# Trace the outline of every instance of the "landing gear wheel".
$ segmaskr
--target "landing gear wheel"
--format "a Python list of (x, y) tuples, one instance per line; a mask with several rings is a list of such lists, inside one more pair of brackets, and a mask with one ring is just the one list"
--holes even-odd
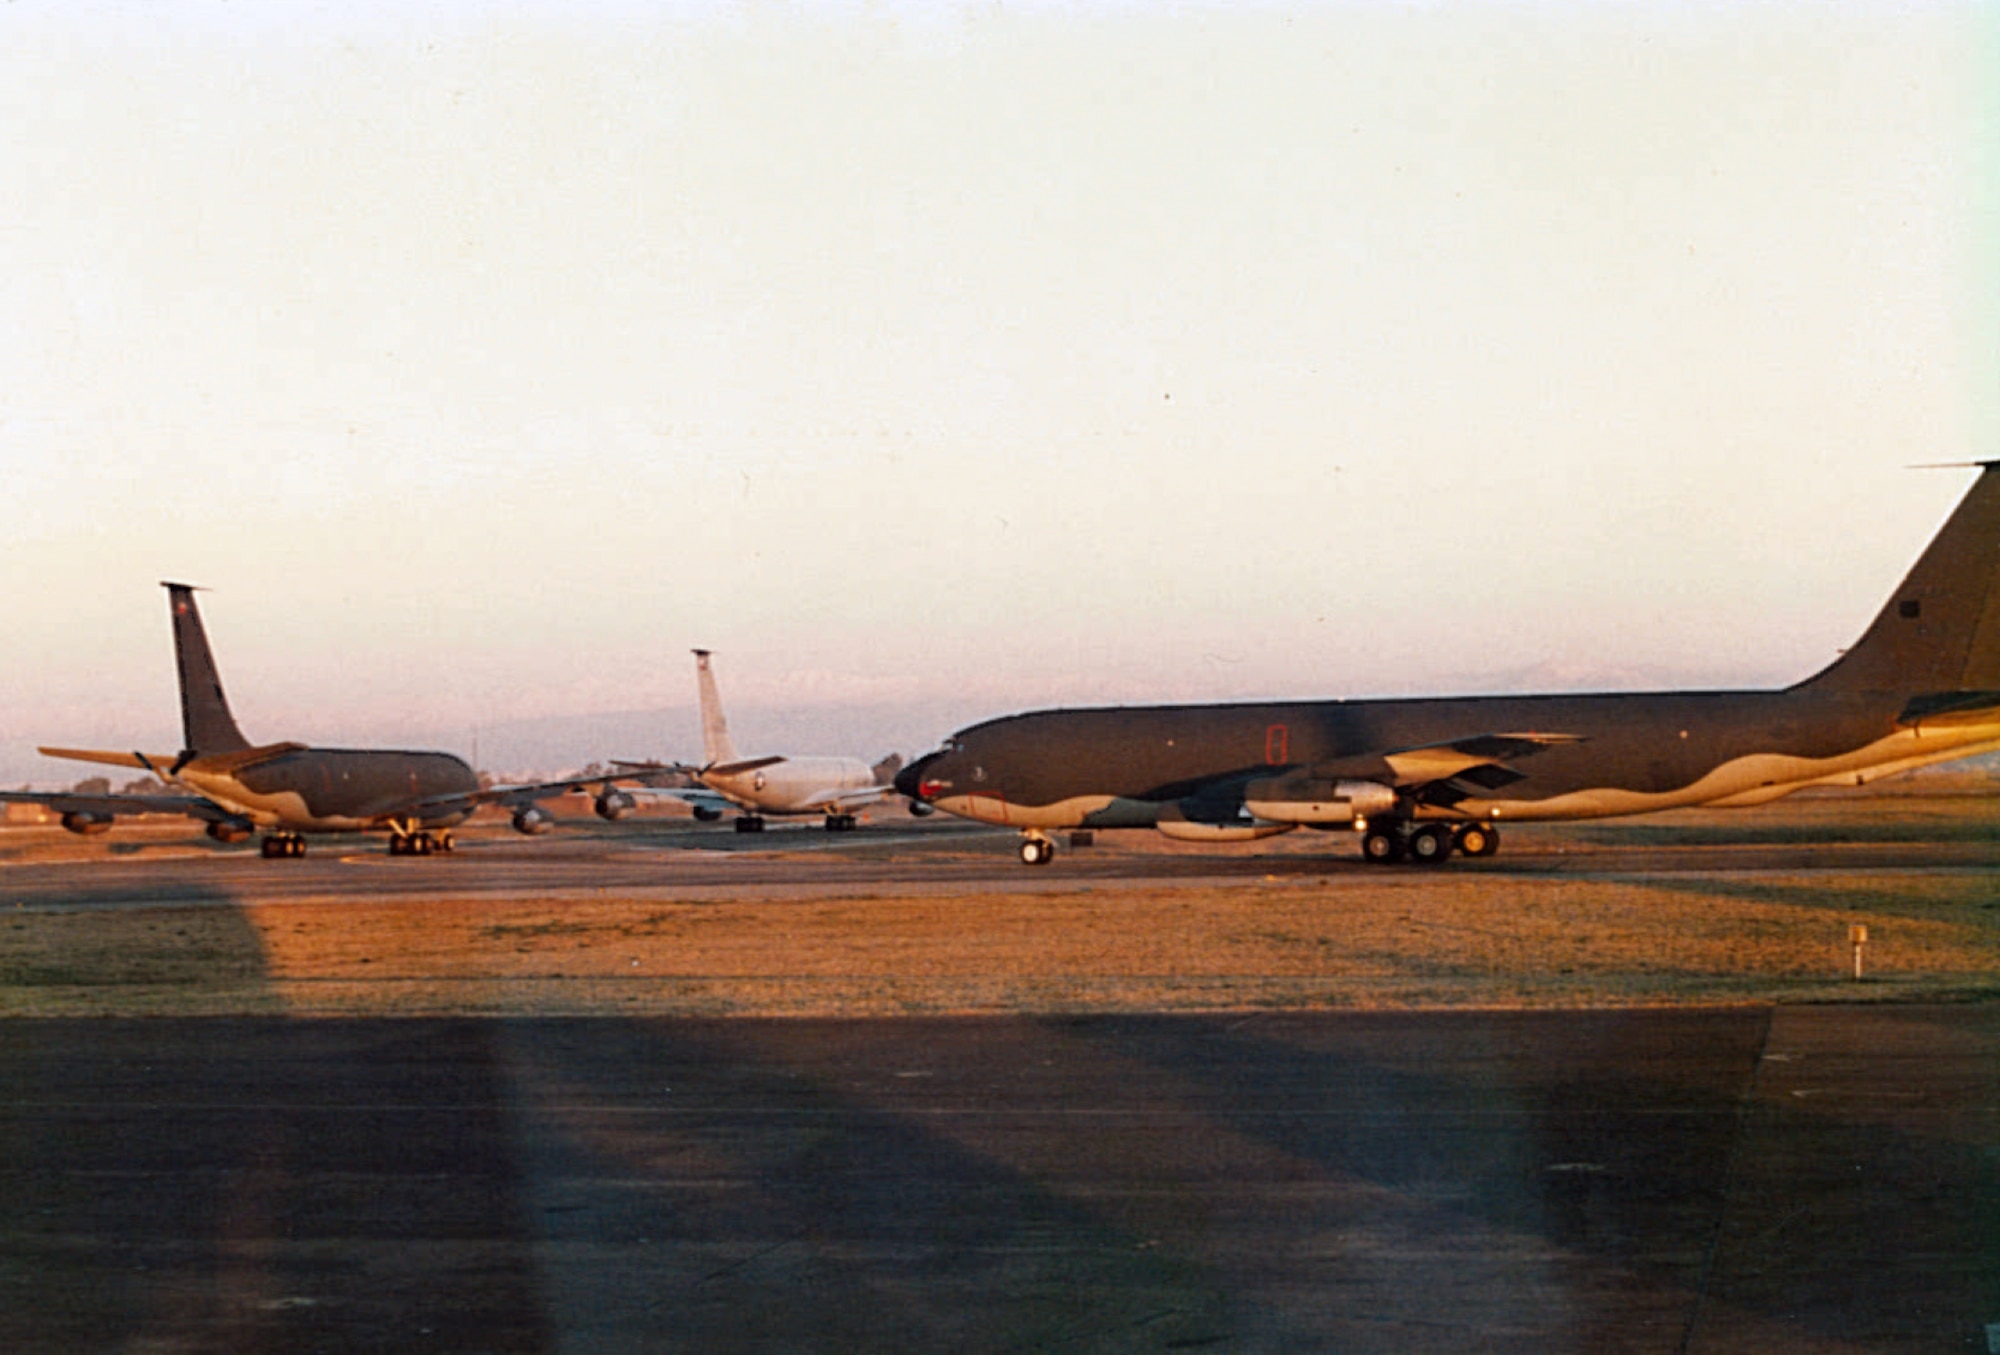
[(1489, 857), (1498, 851), (1499, 844), (1499, 833), (1497, 828), (1483, 824), (1469, 824), (1459, 829), (1455, 839), (1456, 851), (1465, 856), (1475, 858)]
[(739, 833), (755, 833), (762, 832), (765, 826), (762, 818), (754, 815), (743, 815), (734, 820), (735, 831)]
[(295, 858), (304, 856), (306, 846), (304, 836), (288, 833), (269, 834), (260, 841), (260, 855), (266, 859)]
[(827, 816), (825, 827), (828, 832), (836, 832), (853, 831), (856, 826), (855, 816), (843, 813)]
[(1431, 824), (1417, 829), (1411, 833), (1406, 849), (1409, 857), (1415, 864), (1430, 865), (1440, 865), (1448, 861), (1452, 853), (1453, 837), (1450, 829), (1440, 824)]
[(1020, 858), (1024, 864), (1032, 866), (1047, 865), (1055, 855), (1055, 844), (1047, 839), (1036, 837), (1029, 837), (1022, 840), (1019, 847)]
[(1362, 840), (1362, 855), (1368, 862), (1386, 865), (1400, 863), (1405, 857), (1404, 837), (1392, 828), (1376, 827), (1368, 830)]

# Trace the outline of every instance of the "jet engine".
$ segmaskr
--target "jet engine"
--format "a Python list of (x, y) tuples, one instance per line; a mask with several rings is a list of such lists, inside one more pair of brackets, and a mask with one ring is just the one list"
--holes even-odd
[(209, 822), (204, 831), (212, 839), (225, 844), (231, 844), (243, 841), (250, 837), (254, 830), (254, 825), (246, 819), (223, 819)]
[(512, 826), (515, 831), (527, 835), (538, 835), (550, 831), (554, 825), (553, 816), (547, 811), (536, 805), (528, 805), (517, 810), (512, 817)]
[(1324, 825), (1357, 823), (1392, 810), (1398, 801), (1394, 788), (1374, 781), (1329, 781), (1295, 775), (1251, 781), (1245, 788), (1244, 801), (1247, 811), (1259, 819), (1286, 824)]
[(61, 826), (69, 832), (80, 835), (94, 835), (108, 832), (116, 818), (112, 814), (92, 811), (75, 810), (62, 813), (60, 820)]
[(631, 794), (613, 790), (600, 795), (594, 799), (594, 811), (601, 818), (608, 821), (616, 821), (633, 812), (637, 807), (637, 802)]
[(1242, 811), (1234, 815), (1217, 814), (1213, 805), (1192, 804), (1184, 801), (1170, 804), (1160, 811), (1153, 827), (1162, 834), (1177, 841), (1212, 842), (1238, 842), (1255, 840), (1291, 831), (1296, 824), (1262, 821)]

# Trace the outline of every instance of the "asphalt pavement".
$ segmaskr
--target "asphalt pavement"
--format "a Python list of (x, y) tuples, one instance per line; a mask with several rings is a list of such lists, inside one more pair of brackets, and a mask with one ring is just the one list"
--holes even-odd
[(0, 1348), (11, 1352), (254, 1351), (1375, 1351), (1984, 1352), (2000, 1303), (2000, 1007), (1972, 1006), (905, 1020), (16, 1020), (0, 1024)]

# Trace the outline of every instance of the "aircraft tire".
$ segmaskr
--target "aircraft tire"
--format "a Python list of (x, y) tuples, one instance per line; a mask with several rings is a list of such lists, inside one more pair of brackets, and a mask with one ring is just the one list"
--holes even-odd
[(1495, 827), (1483, 824), (1468, 824), (1458, 830), (1455, 840), (1455, 849), (1462, 855), (1473, 858), (1489, 857), (1497, 852), (1499, 845), (1499, 832)]
[(764, 822), (761, 817), (753, 815), (743, 815), (734, 820), (735, 831), (739, 833), (754, 833), (764, 831)]
[(1453, 838), (1451, 830), (1442, 825), (1434, 824), (1416, 829), (1410, 836), (1406, 849), (1409, 859), (1416, 864), (1431, 866), (1441, 865), (1447, 862), (1452, 854)]
[(1362, 855), (1368, 862), (1385, 865), (1399, 864), (1404, 858), (1405, 852), (1403, 837), (1393, 829), (1376, 827), (1367, 831), (1362, 838)]
[(1055, 855), (1054, 844), (1042, 838), (1024, 838), (1019, 845), (1019, 855), (1023, 864), (1034, 866), (1048, 865)]

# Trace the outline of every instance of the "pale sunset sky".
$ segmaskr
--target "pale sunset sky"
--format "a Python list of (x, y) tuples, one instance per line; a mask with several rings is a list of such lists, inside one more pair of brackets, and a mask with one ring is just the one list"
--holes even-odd
[(180, 740), (162, 578), (197, 582), (233, 706), (252, 739), (446, 747), (500, 768), (699, 752), (689, 647), (710, 646), (745, 751), (919, 753), (969, 721), (1050, 703), (1787, 684), (1856, 637), (1971, 479), (1906, 466), (2000, 455), (2000, 10), (1966, 4), (246, 3), (11, 0), (0, 13), (0, 781), (64, 785), (90, 769), (36, 757), (37, 742), (174, 751)]

